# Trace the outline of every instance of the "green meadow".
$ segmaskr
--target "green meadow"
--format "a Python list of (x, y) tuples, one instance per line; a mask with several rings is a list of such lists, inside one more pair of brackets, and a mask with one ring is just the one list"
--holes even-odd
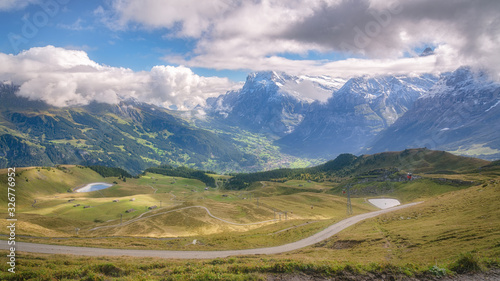
[[(314, 276), (348, 278), (374, 278), (381, 276), (431, 278), (468, 272), (486, 272), (498, 270), (500, 253), (500, 170), (496, 164), (477, 170), (435, 173), (416, 173), (412, 181), (389, 181), (368, 180), (364, 177), (349, 177), (338, 180), (317, 181), (305, 180), (269, 181), (257, 182), (242, 190), (225, 190), (222, 184), (230, 176), (212, 175), (217, 180), (217, 187), (207, 187), (201, 181), (148, 173), (135, 178), (104, 178), (90, 169), (79, 166), (63, 166), (55, 168), (36, 167), (19, 170), (16, 179), (16, 210), (18, 221), (17, 241), (91, 247), (169, 250), (225, 250), (276, 246), (296, 241), (309, 236), (347, 217), (345, 186), (350, 183), (354, 215), (376, 210), (366, 199), (382, 197), (399, 199), (402, 203), (424, 201), (419, 205), (363, 221), (318, 244), (288, 253), (266, 256), (247, 256), (210, 260), (165, 260), (153, 258), (110, 257), (88, 258), (70, 256), (18, 253), (18, 279), (7, 273), (5, 264), (0, 276), (3, 280), (266, 280), (271, 276)], [(111, 188), (85, 193), (76, 193), (73, 189), (94, 182), (106, 182), (114, 184)], [(1, 234), (7, 234), (5, 225), (1, 225)], [(0, 184), (6, 184), (6, 177), (2, 175)], [(214, 217), (201, 207), (207, 208)]]

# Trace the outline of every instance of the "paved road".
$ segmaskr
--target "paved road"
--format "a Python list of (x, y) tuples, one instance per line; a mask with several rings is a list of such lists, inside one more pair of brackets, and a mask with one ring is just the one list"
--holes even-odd
[[(275, 247), (239, 250), (213, 251), (176, 251), (144, 250), (112, 249), (66, 246), (39, 244), (20, 242), (16, 242), (16, 251), (52, 254), (67, 254), (87, 256), (122, 256), (145, 257), (173, 258), (176, 259), (205, 259), (220, 258), (239, 255), (260, 255), (277, 254), (292, 251), (318, 243), (359, 222), (366, 219), (419, 204), (422, 202), (417, 202), (383, 210), (357, 215), (343, 220), (330, 226), (324, 230), (317, 233), (307, 238), (291, 243)], [(5, 250), (10, 249), (5, 240), (0, 243), (0, 249)]]

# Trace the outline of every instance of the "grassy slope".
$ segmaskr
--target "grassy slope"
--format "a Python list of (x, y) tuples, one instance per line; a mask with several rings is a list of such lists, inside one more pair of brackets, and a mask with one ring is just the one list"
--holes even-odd
[[(130, 274), (129, 280), (135, 280), (145, 276), (149, 279), (160, 279), (169, 274), (177, 274), (175, 279), (198, 278), (205, 281), (210, 276), (231, 279), (237, 278), (237, 272), (247, 272), (256, 278), (260, 278), (269, 273), (300, 272), (329, 275), (347, 271), (389, 272), (405, 274), (418, 274), (434, 265), (450, 270), (463, 253), (472, 252), (473, 259), (480, 260), (480, 265), (498, 267), (500, 260), (500, 211), (497, 206), (500, 198), (499, 167), (483, 168), (481, 173), (431, 175), (436, 178), (443, 177), (460, 180), (473, 180), (480, 184), (470, 188), (439, 185), (430, 187), (426, 179), (408, 183), (401, 188), (400, 193), (409, 197), (426, 190), (430, 191), (424, 203), (406, 210), (365, 221), (340, 233), (324, 243), (290, 253), (268, 257), (247, 257), (223, 259), (212, 261), (169, 261), (153, 259), (111, 258), (92, 259), (92, 263), (83, 266), (80, 258), (66, 258), (34, 254), (24, 255), (25, 263), (21, 262), (20, 269), (27, 273), (30, 268), (46, 267), (35, 273), (50, 276), (85, 276), (94, 276), (107, 278), (114, 277), (100, 267), (111, 263), (123, 277)], [(147, 194), (133, 196), (171, 196), (170, 189), (190, 202), (209, 204), (215, 215), (236, 220), (254, 219), (267, 215), (254, 211), (257, 196), (263, 210), (269, 209), (266, 205), (283, 209), (293, 207), (298, 219), (239, 232), (235, 229), (225, 233), (207, 234), (167, 241), (160, 240), (120, 238), (85, 241), (74, 239), (49, 242), (54, 243), (109, 247), (179, 249), (189, 250), (206, 249), (242, 248), (282, 244), (310, 235), (344, 216), (343, 199), (319, 192), (329, 186), (301, 181), (290, 181), (282, 184), (274, 183), (264, 183), (250, 191), (217, 193), (211, 190), (200, 199), (200, 193), (204, 193), (203, 185), (197, 186), (182, 179), (164, 178), (158, 175), (148, 175), (143, 178), (120, 183), (128, 197), (134, 191)], [(164, 217), (174, 220), (211, 220), (196, 212), (188, 212), (180, 216)], [(354, 198), (355, 212), (366, 211), (368, 207), (362, 198)], [(37, 222), (56, 223), (45, 217), (37, 217)], [(68, 261), (55, 268), (49, 266), (50, 262)], [(56, 236), (48, 224), (46, 236)], [(203, 245), (190, 245), (191, 239), (198, 239)], [(299, 186), (312, 192), (298, 193)], [(286, 228), (291, 229), (275, 234), (270, 234)], [(339, 207), (331, 208), (331, 201)], [(209, 274), (214, 271), (220, 274), (213, 276)], [(160, 194), (153, 195), (155, 187)], [(101, 200), (98, 195), (91, 200)], [(115, 235), (128, 234), (117, 231)], [(31, 240), (37, 242), (48, 242), (45, 240)], [(164, 220), (152, 220), (158, 224)], [(218, 224), (212, 220), (209, 225)], [(229, 197), (221, 196), (229, 193)], [(250, 199), (242, 199), (243, 195)]]
[[(51, 195), (65, 193), (75, 187), (88, 183), (107, 181), (95, 172), (87, 168), (81, 168), (74, 166), (60, 166), (60, 168), (18, 168), (16, 172), (16, 203), (18, 207), (29, 207), (37, 198)], [(0, 170), (0, 186), (7, 186), (7, 168)], [(6, 197), (0, 196), (0, 203), (5, 204)]]
[(362, 156), (356, 163), (356, 172), (370, 171), (368, 170), (392, 167), (397, 167), (402, 170), (410, 172), (427, 173), (434, 173), (440, 171), (446, 171), (463, 172), (475, 169), (488, 164), (491, 162), (484, 160), (454, 155), (450, 153), (442, 151), (435, 151), (421, 148), (419, 149), (408, 149), (401, 152), (388, 152)]
[(409, 149), (399, 152), (387, 152), (371, 155), (363, 155), (358, 157), (350, 154), (341, 154), (335, 159), (314, 167), (299, 169), (280, 169), (262, 172), (236, 175), (226, 183), (225, 187), (232, 190), (243, 189), (253, 186), (256, 182), (265, 181), (279, 181), (295, 179), (303, 179), (318, 181), (331, 181), (335, 182), (358, 179), (379, 177), (381, 181), (385, 181), (384, 177), (389, 178), (405, 178), (406, 173), (441, 173), (452, 174), (473, 171), (491, 163), (491, 162), (479, 159), (458, 156), (442, 151), (434, 151), (423, 148), (418, 149)]
[[(75, 227), (80, 229), (80, 235), (93, 237), (104, 236), (194, 237), (201, 241), (205, 241), (203, 249), (232, 248), (248, 248), (253, 246), (276, 245), (300, 239), (334, 221), (345, 217), (345, 199), (341, 197), (342, 184), (332, 183), (328, 184), (294, 180), (283, 183), (257, 183), (252, 190), (240, 191), (224, 191), (211, 188), (207, 191), (204, 184), (196, 180), (178, 178), (154, 174), (148, 174), (138, 179), (129, 179), (125, 182), (114, 178), (106, 178), (107, 182), (118, 181), (117, 185), (104, 190), (88, 193), (70, 193), (64, 192), (68, 187), (61, 188), (60, 193), (37, 197), (36, 209), (30, 205), (17, 210), (23, 225), (19, 234), (27, 234), (33, 236), (50, 236), (69, 237), (75, 234)], [(410, 182), (396, 182), (391, 192), (385, 194), (399, 199), (405, 202), (433, 196), (466, 187), (451, 185), (426, 179), (422, 179)], [(190, 206), (203, 206), (208, 208), (213, 215), (232, 222), (244, 224), (274, 219), (274, 210), (287, 213), (290, 222), (283, 221), (271, 227), (267, 224), (247, 226), (233, 226), (212, 218), (201, 208), (164, 213)], [(42, 173), (45, 178), (39, 182), (47, 181), (50, 175), (63, 172), (66, 183), (71, 176), (80, 177), (85, 173), (93, 175), (91, 170), (71, 167), (63, 171), (57, 170), (33, 169), (22, 173)], [(364, 212), (375, 209), (363, 199), (374, 195), (369, 193), (353, 199), (355, 213)], [(268, 239), (263, 236), (290, 227), (298, 232), (286, 238), (282, 233), (277, 239)], [(93, 227), (118, 225), (121, 217), (126, 222), (144, 214), (144, 219), (130, 224), (90, 231)], [(183, 241), (169, 244), (168, 249), (184, 249)], [(376, 185), (383, 185), (388, 183), (368, 183), (369, 188), (384, 189)], [(161, 204), (161, 208), (149, 212), (147, 207)], [(100, 241), (112, 248), (114, 242)], [(158, 247), (158, 243), (148, 242), (149, 247)], [(227, 239), (228, 235), (237, 235), (239, 239)], [(136, 209), (131, 213), (124, 213), (129, 209)], [(353, 188), (367, 188), (362, 185)], [(32, 179), (28, 183), (38, 183)], [(86, 210), (82, 206), (92, 206)], [(116, 247), (123, 246), (119, 242)], [(120, 202), (113, 202), (116, 198)], [(223, 242), (228, 240), (232, 243)]]
[(317, 245), (290, 253), (263, 257), (259, 256), (237, 257), (204, 261), (197, 260), (189, 261), (167, 260), (151, 258), (106, 257), (96, 258), (18, 253), (18, 270), (21, 274), (14, 277), (6, 273), (7, 265), (0, 265), (2, 280), (15, 280), (13, 278), (39, 278), (43, 279), (58, 278), (97, 280), (209, 280), (266, 280), (269, 274), (291, 274), (290, 277), (300, 274), (310, 274), (314, 276), (334, 277), (349, 280), (357, 280), (354, 275), (361, 275), (369, 279), (382, 279), (392, 277), (398, 279), (410, 276), (431, 278), (447, 274), (452, 274), (454, 270), (460, 271), (458, 265), (472, 265), (466, 271), (478, 266), (483, 269), (496, 268), (500, 265), (500, 211), (497, 207), (500, 195), (500, 181), (494, 179), (487, 184), (444, 194), (414, 207), (389, 214), (360, 223)]
[(455, 258), (461, 253), (468, 252), (474, 252), (483, 257), (500, 257), (500, 210), (497, 205), (500, 200), (500, 181), (494, 181), (487, 184), (440, 195), (414, 207), (366, 221), (344, 231), (318, 246), (302, 251), (294, 255), (295, 259), (307, 253), (315, 258), (332, 258), (348, 261), (354, 260), (365, 263), (372, 262), (414, 263), (419, 264), (446, 263)]
[[(330, 224), (345, 217), (345, 199), (322, 193), (306, 193), (287, 192), (289, 183), (282, 184), (270, 183), (256, 191), (243, 192), (218, 192), (213, 190), (205, 191), (202, 184), (198, 182), (199, 186), (189, 185), (198, 181), (177, 178), (175, 185), (172, 178), (159, 175), (148, 175), (134, 183), (129, 179), (126, 184), (148, 183), (147, 178), (153, 179), (155, 183), (145, 190), (151, 194), (134, 195), (135, 201), (131, 203), (128, 199), (132, 197), (120, 198), (120, 202), (114, 204), (111, 199), (118, 197), (94, 198), (79, 198), (68, 204), (66, 199), (74, 196), (70, 193), (63, 198), (54, 199), (40, 205), (40, 209), (27, 211), (23, 216), (23, 221), (35, 224), (41, 215), (45, 215), (44, 224), (53, 217), (52, 229), (60, 229), (59, 236), (67, 237), (74, 234), (74, 227), (79, 224), (80, 236), (108, 236), (193, 237), (202, 242), (202, 244), (186, 248), (186, 241), (190, 242), (189, 238), (176, 240), (167, 244), (154, 240), (136, 245), (154, 249), (200, 249), (204, 250), (246, 248), (278, 245), (298, 240), (320, 230)], [(139, 211), (123, 216), (124, 222), (145, 212), (133, 204), (141, 206), (149, 199), (153, 204), (159, 197), (163, 197), (163, 208), (147, 214), (148, 216), (188, 206), (199, 205), (207, 207), (215, 216), (238, 223), (250, 223), (273, 219), (273, 209), (279, 211), (288, 211), (287, 215), (289, 220), (285, 221), (283, 214), (281, 222), (247, 226), (233, 226), (210, 218), (203, 209), (191, 209), (157, 216), (139, 221), (129, 225), (93, 231), (87, 231), (92, 227), (106, 225), (114, 225), (118, 223), (119, 214), (131, 206)], [(108, 247), (129, 247), (128, 240), (118, 239), (106, 239), (101, 241), (94, 240), (90, 243)], [(354, 211), (360, 213), (375, 209), (361, 199), (353, 201)], [(75, 239), (58, 241), (57, 243), (90, 245), (87, 241)], [(34, 229), (23, 227), (19, 234), (39, 235), (45, 236)], [(71, 207), (77, 203), (95, 206), (94, 208), (86, 209)], [(269, 234), (291, 227), (292, 231), (270, 236)], [(102, 222), (92, 223), (97, 218)], [(153, 195), (152, 186), (157, 190)], [(65, 223), (57, 227), (57, 222)], [(229, 197), (222, 197), (224, 193)], [(258, 206), (256, 194), (259, 198)], [(165, 180), (170, 183), (163, 184)], [(106, 222), (109, 218), (113, 221)]]

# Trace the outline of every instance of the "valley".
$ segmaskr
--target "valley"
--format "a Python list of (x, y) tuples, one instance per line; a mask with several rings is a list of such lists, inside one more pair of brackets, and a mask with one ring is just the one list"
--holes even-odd
[[(19, 224), (16, 241), (43, 244), (133, 250), (176, 251), (200, 251), (201, 256), (212, 251), (241, 251), (238, 256), (219, 259), (207, 267), (229, 278), (234, 277), (234, 268), (238, 268), (259, 279), (273, 272), (279, 273), (308, 274), (304, 267), (324, 268), (341, 275), (354, 260), (357, 274), (385, 274), (389, 264), (392, 274), (433, 276), (432, 265), (448, 274), (457, 269), (453, 266), (468, 254), (480, 268), (486, 270), (498, 264), (500, 233), (498, 225), (500, 214), (496, 206), (500, 195), (500, 170), (498, 163), (469, 158), (463, 158), (437, 151), (419, 149), (406, 151), (356, 157), (343, 156), (309, 170), (297, 169), (298, 176), (293, 170), (285, 175), (278, 169), (264, 181), (261, 173), (235, 176), (207, 174), (215, 180), (215, 187), (210, 187), (198, 180), (151, 173), (142, 174), (136, 177), (103, 177), (95, 171), (83, 166), (36, 167), (21, 169), (17, 176), (20, 193), (17, 203)], [(267, 256), (244, 254), (251, 249), (277, 247), (311, 237), (332, 225), (351, 217), (346, 212), (346, 196), (343, 192), (349, 186), (354, 217), (378, 210), (368, 199), (391, 198), (399, 200), (404, 207), (411, 202), (422, 203), (399, 210), (364, 220), (330, 237), (303, 248)], [(120, 273), (126, 271), (135, 276), (142, 271), (132, 264), (134, 258), (121, 259), (106, 257)], [(193, 272), (177, 271), (176, 280), (209, 274), (204, 261), (192, 261)], [(157, 269), (174, 266), (185, 268), (187, 262), (158, 260), (152, 257), (141, 260), (141, 264), (154, 264)], [(107, 188), (90, 192), (71, 192), (72, 188), (96, 182), (106, 182), (114, 185)], [(42, 262), (60, 258), (33, 253), (21, 253), (24, 262), (36, 257)], [(242, 189), (232, 181), (241, 176), (255, 179)], [(69, 262), (63, 268), (72, 268), (79, 264), (79, 257), (68, 256)], [(108, 273), (86, 267), (97, 276), (113, 276)], [(148, 270), (153, 279), (162, 276), (161, 270)], [(31, 265), (21, 261), (19, 267), (26, 271)], [(274, 271), (273, 266), (285, 266), (289, 269)], [(5, 222), (2, 220), (2, 235), (7, 235)], [(405, 179), (408, 171), (413, 173), (413, 180)], [(49, 275), (63, 273), (58, 269), (53, 269)], [(93, 264), (102, 264), (99, 257)], [(327, 274), (320, 269), (318, 274)]]
[(53, 0), (0, 0), (0, 182), (0, 281), (290, 281), (500, 281), (500, 4), (498, 0), (465, 1), (297, 0), (292, 1), (190, 0), (105, 0), (83, 1)]

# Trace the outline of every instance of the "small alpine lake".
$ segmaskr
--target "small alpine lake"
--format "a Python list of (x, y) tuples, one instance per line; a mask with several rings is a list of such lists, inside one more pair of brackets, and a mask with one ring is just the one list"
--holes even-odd
[(97, 182), (99, 183), (91, 183), (84, 186), (75, 190), (75, 192), (80, 192), (78, 193), (85, 192), (90, 192), (105, 189), (110, 187), (114, 185), (112, 184), (101, 182)]

